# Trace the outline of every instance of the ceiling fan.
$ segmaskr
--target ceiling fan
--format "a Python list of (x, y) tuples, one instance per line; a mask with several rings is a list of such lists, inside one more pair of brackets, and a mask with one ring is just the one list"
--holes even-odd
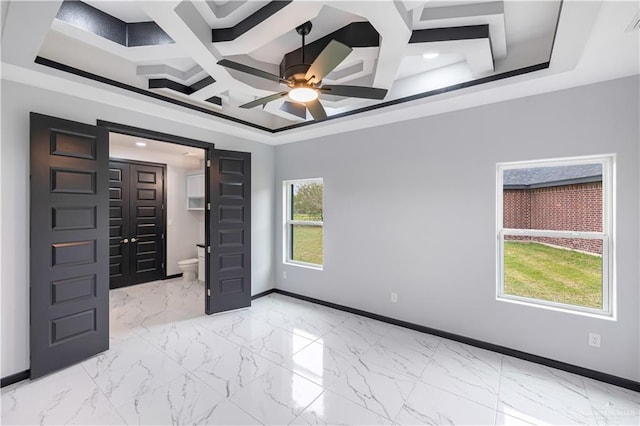
[[(296, 28), (296, 32), (302, 36), (302, 63), (293, 65), (286, 69), (282, 77), (256, 68), (225, 59), (220, 60), (218, 64), (225, 67), (287, 85), (290, 89), (249, 102), (239, 106), (243, 108), (252, 108), (287, 96), (292, 101), (303, 108), (302, 113), (306, 116), (305, 106), (316, 121), (327, 118), (324, 108), (318, 98), (319, 94), (382, 100), (386, 95), (388, 90), (370, 87), (341, 85), (322, 85), (322, 79), (331, 72), (351, 53), (353, 49), (335, 40), (330, 42), (310, 65), (305, 63), (305, 36), (309, 34), (313, 24), (308, 21)], [(291, 112), (300, 108), (292, 108)]]

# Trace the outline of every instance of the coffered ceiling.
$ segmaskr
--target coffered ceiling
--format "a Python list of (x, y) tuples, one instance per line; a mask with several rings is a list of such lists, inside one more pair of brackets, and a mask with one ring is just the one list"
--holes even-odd
[[(477, 104), (483, 100), (450, 102), (474, 94), (513, 87), (576, 69), (587, 45), (597, 36), (601, 41), (626, 40), (617, 49), (629, 49), (627, 57), (613, 57), (611, 65), (624, 75), (637, 73), (637, 61), (638, 32), (627, 28), (638, 8), (638, 2), (616, 2), (615, 6), (597, 1), (373, 1), (214, 1), (70, 1), (24, 2), (3, 2), (3, 68), (10, 79), (24, 80), (15, 67), (29, 68), (32, 78), (45, 75), (56, 76), (56, 80), (116, 94), (111, 102), (118, 104), (126, 97), (195, 117), (200, 125), (208, 120), (210, 127), (256, 139), (266, 135), (276, 143), (295, 139), (302, 135), (316, 135), (345, 130), (375, 122), (390, 122)], [(354, 86), (382, 89), (383, 99), (337, 96), (321, 90), (319, 100), (327, 115), (321, 118), (287, 96), (288, 85), (219, 65), (220, 60), (228, 60), (281, 77), (288, 77), (292, 68), (302, 63), (302, 39), (295, 28), (308, 21), (313, 25), (305, 40), (305, 71), (334, 40), (351, 51), (318, 83), (319, 87)], [(247, 109), (246, 103), (277, 93), (283, 94), (270, 102)], [(616, 78), (615, 72), (600, 72), (599, 79)], [(25, 52), (18, 50), (22, 40)]]

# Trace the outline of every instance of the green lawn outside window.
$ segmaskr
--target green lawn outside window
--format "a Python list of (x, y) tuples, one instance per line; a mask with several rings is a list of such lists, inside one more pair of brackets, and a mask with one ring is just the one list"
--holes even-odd
[(529, 242), (504, 241), (504, 294), (536, 299), (597, 309), (602, 309), (602, 257), (571, 250), (552, 247), (544, 244)]

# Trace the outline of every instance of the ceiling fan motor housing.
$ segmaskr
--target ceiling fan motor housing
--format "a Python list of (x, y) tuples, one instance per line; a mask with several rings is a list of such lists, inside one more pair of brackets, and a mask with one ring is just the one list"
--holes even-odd
[(296, 82), (306, 82), (305, 76), (307, 72), (310, 67), (310, 64), (294, 64), (287, 68), (284, 72), (283, 76), (285, 79), (292, 80)]

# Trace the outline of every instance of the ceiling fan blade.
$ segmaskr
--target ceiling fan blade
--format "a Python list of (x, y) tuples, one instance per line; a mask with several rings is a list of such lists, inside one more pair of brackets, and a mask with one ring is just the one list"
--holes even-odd
[(351, 53), (353, 49), (335, 40), (332, 40), (319, 54), (306, 73), (305, 78), (309, 83), (317, 83), (333, 70)]
[(306, 106), (312, 116), (314, 120), (320, 120), (328, 118), (326, 112), (321, 104), (317, 98), (316, 100), (305, 103)]
[(372, 99), (383, 100), (389, 90), (383, 89), (359, 86), (337, 85), (325, 85), (318, 89), (323, 93), (330, 95), (349, 97)]
[(281, 83), (288, 83), (288, 80), (284, 79), (280, 76), (263, 71), (259, 69), (235, 62), (225, 59), (223, 59), (219, 61), (218, 60), (217, 64), (225, 67), (262, 78), (270, 80)]
[(267, 103), (281, 98), (287, 95), (289, 93), (286, 91), (282, 92), (281, 92), (261, 98), (255, 100), (239, 106), (242, 108), (248, 109), (259, 105), (263, 105)]
[(298, 117), (304, 119), (306, 119), (307, 114), (306, 113), (307, 109), (305, 105), (300, 103), (294, 102), (285, 101), (280, 108), (281, 110)]

